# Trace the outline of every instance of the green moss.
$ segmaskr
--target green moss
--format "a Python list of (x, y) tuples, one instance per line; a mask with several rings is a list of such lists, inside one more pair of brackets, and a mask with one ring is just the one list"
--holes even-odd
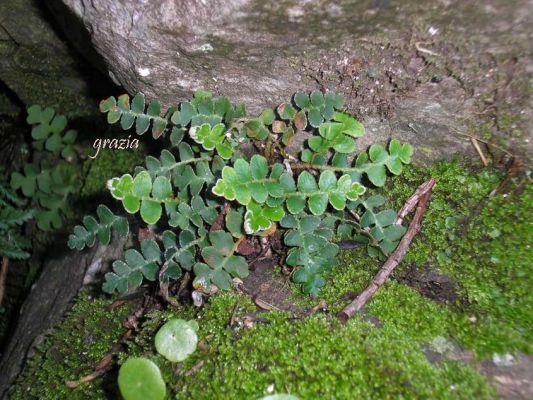
[[(532, 189), (527, 187), (518, 195), (487, 197), (501, 179), (499, 172), (486, 169), (478, 170), (456, 163), (440, 163), (426, 169), (409, 168), (402, 177), (392, 179), (383, 192), (398, 209), (419, 184), (432, 175), (437, 181), (432, 200), (424, 217), (422, 230), (413, 243), (395, 276), (401, 276), (409, 266), (419, 270), (437, 270), (452, 277), (457, 284), (457, 303), (439, 303), (423, 296), (414, 288), (391, 278), (362, 311), (342, 327), (333, 316), (349, 301), (341, 299), (345, 293), (361, 291), (383, 264), (367, 256), (364, 248), (343, 252), (341, 263), (327, 277), (328, 283), (319, 296), (329, 304), (329, 314), (318, 314), (307, 318), (295, 317), (285, 312), (258, 313), (250, 299), (226, 292), (213, 297), (203, 309), (187, 307), (179, 311), (154, 311), (148, 314), (140, 332), (129, 343), (126, 352), (120, 355), (119, 364), (132, 355), (148, 357), (160, 367), (172, 398), (181, 399), (260, 398), (272, 384), (275, 392), (293, 393), (303, 399), (322, 398), (348, 399), (357, 398), (493, 398), (495, 391), (473, 366), (457, 361), (428, 362), (425, 352), (428, 344), (439, 338), (450, 338), (476, 353), (479, 359), (498, 353), (521, 351), (531, 353), (531, 337), (532, 303), (530, 269), (532, 262), (528, 241), (531, 233)], [(63, 327), (46, 344), (43, 353), (33, 360), (17, 385), (18, 399), (30, 387), (31, 393), (60, 394), (73, 393), (70, 398), (95, 398), (94, 394), (104, 396), (103, 382), (99, 379), (89, 386), (69, 393), (62, 385), (63, 379), (75, 379), (87, 372), (73, 371), (79, 363), (78, 356), (88, 349), (82, 340), (71, 340)], [(183, 363), (172, 364), (155, 352), (154, 337), (161, 324), (173, 317), (198, 320), (200, 326), (198, 350)], [(70, 342), (66, 365), (53, 358), (52, 343)], [(95, 328), (90, 325), (68, 324), (72, 337), (84, 337)], [(293, 301), (304, 307), (315, 305), (319, 301), (300, 294), (294, 288)], [(89, 312), (100, 313), (105, 304), (95, 302)], [(191, 375), (187, 372), (201, 361), (204, 365)], [(95, 353), (93, 360), (105, 352), (108, 343)], [(117, 387), (112, 374), (109, 385)], [(251, 318), (251, 327), (243, 323)]]
[(141, 145), (138, 149), (132, 150), (124, 150), (124, 151), (108, 149), (101, 149), (98, 155), (95, 159), (88, 159), (84, 164), (84, 175), (86, 176), (81, 195), (83, 197), (94, 195), (100, 193), (105, 190), (107, 181), (113, 177), (122, 175), (126, 173), (132, 173), (135, 166), (142, 164), (144, 160), (144, 152)]
[(71, 380), (76, 380), (92, 372), (94, 365), (110, 350), (112, 345), (117, 342), (123, 333), (122, 321), (129, 312), (128, 306), (123, 306), (110, 310), (111, 300), (94, 298), (90, 295), (88, 291), (84, 290), (80, 294), (75, 304), (63, 323), (38, 347), (36, 355), (32, 357), (12, 388), (9, 399), (88, 399), (107, 398), (103, 388), (103, 379), (99, 378), (74, 390), (67, 388), (64, 381)]
[(450, 276), (459, 284), (459, 298), (463, 301), (454, 305), (449, 331), (480, 356), (486, 356), (493, 352), (522, 351), (530, 353), (532, 349), (531, 340), (533, 332), (530, 322), (533, 316), (533, 297), (531, 293), (531, 266), (533, 262), (529, 241), (533, 232), (531, 217), (533, 209), (532, 189), (529, 184), (520, 195), (498, 195), (490, 197), (489, 193), (499, 185), (499, 172), (484, 169), (476, 174), (456, 163), (439, 163), (425, 172), (416, 171), (408, 173), (403, 183), (393, 182), (388, 192), (391, 199), (396, 199), (396, 207), (405, 199), (417, 180), (421, 182), (428, 175), (435, 176), (437, 183), (433, 198), (424, 219), (422, 232), (411, 248), (402, 266), (413, 264), (419, 268), (427, 267), (437, 269)]
[[(391, 282), (381, 289), (368, 305), (368, 312), (389, 324), (395, 325), (401, 330), (410, 326), (409, 335), (420, 338), (438, 334), (456, 338), (466, 347), (474, 351), (480, 359), (496, 352), (500, 353), (522, 351), (531, 354), (533, 330), (529, 322), (533, 317), (533, 296), (530, 290), (532, 257), (529, 241), (533, 233), (531, 219), (533, 204), (531, 186), (526, 186), (520, 195), (497, 195), (489, 198), (489, 193), (497, 187), (501, 177), (498, 171), (487, 169), (477, 171), (472, 167), (453, 162), (443, 162), (426, 169), (409, 167), (402, 176), (391, 180), (381, 193), (389, 198), (392, 206), (399, 209), (420, 183), (433, 176), (437, 182), (432, 199), (424, 218), (421, 232), (412, 244), (404, 260), (397, 269), (400, 273), (413, 266), (418, 270), (436, 270), (453, 278), (457, 285), (457, 304), (441, 305), (423, 297), (408, 287)], [(338, 312), (346, 302), (338, 302), (343, 293), (361, 291), (381, 265), (377, 260), (368, 258), (364, 249), (343, 253), (343, 263), (326, 277), (329, 284), (323, 289), (321, 297), (330, 305), (332, 312)], [(302, 305), (309, 306), (314, 302), (305, 298)]]
[[(260, 398), (272, 384), (275, 391), (293, 393), (304, 399), (320, 398), (329, 399), (378, 398), (490, 398), (493, 394), (492, 390), (475, 370), (459, 362), (445, 362), (433, 365), (426, 360), (420, 343), (410, 334), (414, 319), (401, 322), (402, 314), (392, 317), (398, 306), (433, 314), (435, 306), (425, 304), (411, 289), (392, 284), (397, 287), (396, 292), (378, 296), (374, 312), (381, 312), (390, 307), (385, 320), (396, 321), (377, 329), (359, 317), (353, 319), (345, 326), (341, 326), (336, 319), (318, 315), (303, 319), (295, 319), (286, 312), (273, 312), (254, 315), (258, 319), (247, 329), (241, 323), (255, 308), (249, 299), (226, 293), (215, 297), (196, 317), (200, 325), (199, 337), (201, 341), (198, 350), (182, 364), (171, 364), (154, 352), (153, 337), (161, 323), (172, 316), (169, 312), (152, 314), (143, 331), (131, 346), (129, 355), (146, 355), (159, 365), (171, 391), (177, 399), (193, 399)], [(419, 328), (427, 338), (442, 331), (436, 323), (429, 327), (423, 324)], [(188, 377), (187, 372), (200, 361), (204, 367)], [(189, 309), (182, 318), (192, 317)], [(233, 319), (235, 327), (229, 329), (228, 324)], [(441, 322), (438, 315), (435, 322)]]

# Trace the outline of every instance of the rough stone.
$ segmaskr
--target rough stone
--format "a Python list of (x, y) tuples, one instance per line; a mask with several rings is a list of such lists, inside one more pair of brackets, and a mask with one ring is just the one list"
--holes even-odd
[[(344, 1), (310, 0), (305, 1), (273, 0), (194, 1), (176, 0), (125, 2), (109, 0), (62, 0), (68, 9), (82, 21), (91, 37), (93, 45), (106, 62), (110, 76), (130, 93), (142, 92), (150, 98), (158, 98), (166, 106), (189, 98), (194, 90), (204, 88), (238, 101), (245, 101), (253, 114), (287, 100), (295, 91), (322, 88), (340, 91), (346, 95), (349, 110), (362, 117), (370, 132), (377, 135), (369, 138), (372, 142), (395, 137), (409, 140), (420, 150), (418, 162), (432, 161), (472, 149), (469, 141), (454, 135), (454, 131), (464, 129), (481, 96), (495, 90), (497, 80), (489, 77), (496, 69), (483, 61), (479, 54), (503, 54), (497, 47), (518, 39), (517, 50), (527, 42), (527, 12), (533, 5), (525, 0), (464, 2), (452, 0), (399, 2), (391, 0)], [(527, 73), (530, 63), (527, 59), (521, 63), (522, 72)]]
[[(53, 106), (61, 112), (71, 116), (85, 116), (97, 114), (97, 99), (99, 95), (97, 88), (101, 87), (102, 79), (94, 69), (81, 59), (70, 47), (57, 31), (50, 12), (35, 0), (11, 0), (0, 2), (0, 93), (7, 91), (15, 98), (19, 107), (37, 104)], [(0, 101), (0, 117), (9, 114), (13, 106)], [(111, 85), (105, 82), (108, 92)]]

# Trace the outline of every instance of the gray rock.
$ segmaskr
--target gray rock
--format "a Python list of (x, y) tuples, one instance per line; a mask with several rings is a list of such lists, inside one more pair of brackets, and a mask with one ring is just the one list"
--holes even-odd
[[(189, 98), (195, 90), (203, 88), (238, 101), (245, 101), (252, 114), (285, 101), (296, 91), (321, 87), (345, 93), (349, 110), (361, 117), (371, 133), (363, 145), (394, 137), (410, 141), (418, 150), (416, 160), (423, 163), (471, 150), (471, 143), (453, 133), (464, 128), (463, 122), (471, 117), (479, 95), (498, 86), (494, 78), (484, 78), (491, 70), (490, 64), (482, 65), (478, 54), (515, 39), (525, 44), (527, 29), (524, 16), (532, 5), (526, 1), (501, 2), (496, 0), (476, 6), (455, 0), (395, 2), (391, 0), (354, 1), (224, 0), (149, 0), (128, 2), (111, 0), (62, 0), (69, 10), (80, 19), (92, 38), (93, 45), (106, 62), (109, 75), (130, 93), (143, 92), (149, 98), (157, 98), (166, 106)], [(64, 23), (68, 36), (72, 36), (72, 24)], [(62, 15), (56, 3), (56, 15)], [(80, 48), (91, 47), (78, 42)]]
[[(81, 58), (75, 56), (67, 44), (56, 30), (46, 9), (37, 2), (32, 0), (0, 1), (0, 92), (3, 92), (2, 83), (6, 86), (8, 91), (15, 97), (19, 104), (27, 106), (32, 104), (49, 105), (70, 116), (80, 116), (95, 115), (97, 102), (91, 95), (97, 85), (89, 81), (94, 77), (91, 71), (92, 67), (83, 69)], [(0, 116), (9, 114), (12, 107), (0, 101)], [(0, 127), (0, 138), (2, 133), (2, 127)]]

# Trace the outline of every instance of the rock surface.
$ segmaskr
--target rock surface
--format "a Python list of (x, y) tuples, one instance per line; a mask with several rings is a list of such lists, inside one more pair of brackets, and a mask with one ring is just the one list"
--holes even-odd
[[(501, 96), (502, 81), (519, 83), (516, 77), (521, 76), (526, 84), (533, 74), (528, 40), (533, 4), (526, 0), (499, 0), (464, 2), (456, 0), (422, 1), (367, 0), (362, 2), (315, 0), (298, 1), (248, 0), (218, 1), (153, 0), (126, 2), (110, 0), (62, 0), (68, 9), (84, 23), (95, 47), (107, 64), (110, 76), (130, 93), (143, 92), (150, 98), (158, 98), (167, 106), (188, 98), (195, 89), (203, 88), (246, 102), (252, 114), (285, 100), (298, 90), (310, 90), (321, 87), (342, 92), (348, 99), (349, 110), (359, 115), (373, 134), (372, 142), (396, 136), (410, 140), (420, 151), (417, 158), (418, 162), (428, 162), (472, 149), (470, 141), (453, 133), (481, 125), (478, 113), (483, 113), (487, 98), (506, 104), (513, 100), (512, 117), (521, 120), (517, 130), (527, 133), (532, 121), (526, 110), (529, 97), (525, 88), (516, 88), (513, 93)], [(522, 138), (506, 137), (514, 147), (531, 147)], [(504, 66), (513, 59), (515, 68), (509, 73)], [(500, 89), (500, 99), (494, 97)]]
[[(31, 0), (0, 1), (0, 98), (6, 91), (19, 108), (34, 104), (49, 105), (70, 116), (86, 116), (95, 114), (97, 101), (92, 95), (98, 96), (99, 83), (102, 79), (95, 70), (74, 53), (58, 31), (49, 11), (36, 1)], [(0, 101), (0, 118), (17, 112), (13, 104)], [(106, 82), (108, 92), (110, 85)]]

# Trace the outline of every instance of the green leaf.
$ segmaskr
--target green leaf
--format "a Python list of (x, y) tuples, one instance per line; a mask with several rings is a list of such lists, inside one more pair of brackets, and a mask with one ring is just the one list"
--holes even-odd
[(150, 174), (146, 171), (142, 171), (133, 179), (132, 194), (139, 198), (149, 196), (152, 189), (152, 180)]
[(379, 164), (377, 165), (373, 165), (368, 168), (366, 172), (369, 179), (375, 186), (380, 187), (384, 185), (386, 180), (386, 170), (384, 166)]
[(315, 215), (322, 215), (325, 211), (327, 207), (328, 203), (328, 195), (326, 194), (317, 194), (309, 197), (308, 204), (309, 210)]
[(225, 217), (226, 227), (228, 230), (234, 237), (239, 238), (243, 236), (243, 223), (244, 221), (242, 213), (234, 210), (229, 210)]
[(287, 207), (288, 211), (292, 214), (299, 214), (305, 207), (306, 202), (305, 201), (305, 197), (303, 196), (292, 196), (287, 199)]
[(118, 385), (122, 396), (124, 400), (164, 400), (166, 397), (166, 386), (160, 371), (156, 364), (146, 358), (136, 357), (127, 359), (125, 363), (120, 368), (118, 376)]
[(131, 111), (138, 114), (144, 113), (145, 103), (145, 99), (144, 94), (140, 93), (138, 93), (133, 99), (131, 103)]
[(340, 153), (348, 154), (354, 152), (356, 148), (356, 145), (354, 140), (346, 136), (340, 136), (336, 141), (335, 145), (333, 146), (334, 150)]
[(172, 189), (170, 181), (166, 177), (162, 176), (158, 176), (154, 181), (152, 191), (153, 196), (157, 200), (164, 200), (173, 196)]
[(127, 194), (123, 197), (122, 202), (124, 207), (127, 212), (131, 214), (137, 213), (139, 210), (141, 201), (136, 197), (130, 194)]
[(293, 120), (296, 114), (296, 111), (292, 105), (285, 103), (283, 103), (278, 106), (277, 110), (278, 114), (282, 119), (287, 120)]
[(181, 319), (171, 319), (163, 325), (155, 335), (155, 346), (158, 353), (162, 355), (168, 360), (172, 362), (179, 362), (183, 361), (196, 350), (198, 340), (196, 331), (191, 324)]
[(148, 116), (144, 115), (138, 115), (136, 121), (135, 127), (136, 131), (137, 134), (140, 135), (144, 134), (148, 129), (150, 124), (150, 119)]
[(365, 132), (363, 125), (358, 121), (354, 118), (347, 114), (340, 112), (335, 112), (334, 117), (335, 120), (342, 123), (342, 133), (350, 136), (355, 138), (359, 137), (364, 136)]
[(263, 111), (260, 116), (260, 118), (263, 124), (266, 125), (271, 125), (273, 122), (275, 118), (275, 115), (274, 110), (273, 110), (269, 108), (264, 110)]
[(317, 128), (322, 124), (323, 120), (322, 114), (320, 112), (317, 108), (313, 108), (308, 111), (308, 118), (309, 122), (312, 127)]
[(304, 193), (309, 192), (313, 192), (317, 190), (318, 188), (315, 178), (308, 171), (304, 171), (298, 176), (298, 180), (297, 187), (299, 191)]
[(256, 155), (252, 156), (250, 164), (252, 178), (258, 180), (266, 178), (268, 171), (268, 164), (266, 158), (256, 154)]
[(148, 224), (152, 224), (152, 225), (157, 223), (161, 217), (162, 213), (162, 209), (161, 204), (156, 201), (149, 199), (143, 199), (141, 202), (140, 211), (140, 215), (144, 222)]
[(297, 106), (301, 109), (307, 108), (310, 104), (310, 100), (308, 94), (304, 92), (299, 92), (294, 95), (294, 101)]

